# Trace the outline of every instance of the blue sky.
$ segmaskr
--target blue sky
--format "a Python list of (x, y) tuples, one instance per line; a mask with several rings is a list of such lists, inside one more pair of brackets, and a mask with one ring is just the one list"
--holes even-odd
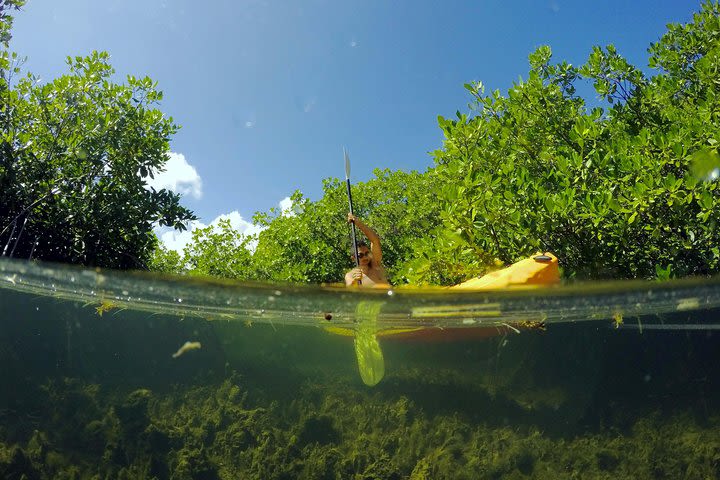
[[(593, 46), (613, 43), (633, 65), (647, 66), (647, 47), (664, 33), (668, 22), (688, 22), (700, 1), (667, 0), (605, 1), (536, 0), (500, 1), (299, 0), (295, 1), (223, 0), (208, 2), (176, 0), (29, 0), (23, 11), (17, 14), (11, 48), (27, 58), (26, 69), (48, 80), (66, 72), (65, 57), (106, 49), (120, 81), (128, 74), (156, 79), (165, 96), (161, 109), (183, 127), (171, 142), (173, 157), (165, 182), (184, 193), (184, 204), (195, 211), (205, 225), (227, 214), (239, 228), (246, 228), (254, 212), (269, 210), (297, 189), (313, 199), (320, 198), (322, 178), (344, 176), (343, 145), (351, 152), (353, 181), (366, 181), (375, 168), (423, 171), (433, 164), (429, 153), (443, 144), (436, 117), (466, 110), (469, 99), (462, 85), (475, 79), (504, 92), (528, 70), (527, 57), (538, 45), (551, 45), (554, 60), (582, 64)], [(183, 240), (168, 234), (163, 239), (176, 245)]]

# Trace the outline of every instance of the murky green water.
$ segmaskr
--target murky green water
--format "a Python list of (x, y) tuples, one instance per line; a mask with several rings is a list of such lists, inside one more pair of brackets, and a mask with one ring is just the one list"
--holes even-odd
[[(716, 478), (720, 476), (720, 331), (720, 283), (716, 281), (584, 285), (537, 291), (462, 294), (437, 291), (354, 292), (337, 288), (243, 285), (1, 261), (0, 272), (0, 478), (236, 479), (311, 478)], [(397, 332), (420, 326), (426, 329), (407, 338)], [(328, 328), (352, 334), (356, 337), (330, 334)]]

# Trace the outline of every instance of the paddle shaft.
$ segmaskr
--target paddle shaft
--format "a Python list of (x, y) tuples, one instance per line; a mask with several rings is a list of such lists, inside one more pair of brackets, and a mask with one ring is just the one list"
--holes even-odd
[[(351, 233), (354, 251), (355, 265), (359, 268), (359, 264), (358, 249), (356, 233), (355, 224), (353, 221), (351, 224)], [(354, 215), (353, 210), (353, 206), (351, 190), (351, 185), (350, 180), (348, 177), (346, 180), (348, 200), (349, 202), (349, 209), (350, 213)], [(360, 279), (358, 279), (358, 284), (362, 283)]]

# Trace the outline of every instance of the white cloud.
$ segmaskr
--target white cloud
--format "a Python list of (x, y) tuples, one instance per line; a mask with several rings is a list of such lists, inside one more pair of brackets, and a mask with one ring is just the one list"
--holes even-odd
[(188, 229), (182, 232), (174, 230), (169, 227), (159, 227), (155, 229), (155, 233), (167, 249), (176, 251), (182, 253), (184, 248), (192, 240), (192, 231), (198, 228), (203, 228), (206, 226), (199, 222), (191, 222)]
[(281, 214), (285, 216), (293, 216), (296, 214), (292, 210), (293, 203), (290, 197), (286, 197), (278, 203), (281, 210)]
[[(187, 230), (180, 232), (175, 230), (170, 227), (159, 227), (155, 229), (155, 233), (165, 246), (166, 248), (177, 251), (181, 253), (187, 244), (191, 242), (193, 230), (206, 228), (208, 225), (200, 221), (193, 221), (189, 223)], [(236, 210), (227, 214), (222, 214), (216, 217), (209, 225), (215, 228), (218, 227), (221, 220), (229, 220), (233, 229), (247, 235), (252, 235), (260, 232), (262, 228), (244, 219)]]
[(255, 124), (255, 122), (250, 120), (245, 122), (245, 127), (248, 128), (253, 128)]
[[(155, 233), (166, 248), (182, 253), (186, 245), (192, 241), (192, 232), (197, 229), (202, 229), (208, 227), (205, 223), (198, 221), (193, 221), (189, 223), (187, 230), (180, 232), (175, 230), (170, 227), (159, 227), (155, 228)], [(238, 211), (233, 211), (226, 214), (222, 214), (216, 217), (209, 225), (217, 227), (221, 220), (229, 220), (233, 229), (245, 235), (255, 235), (260, 233), (265, 228), (244, 219)], [(290, 197), (286, 197), (278, 203), (282, 213), (284, 216), (295, 216), (296, 212)], [(252, 242), (248, 245), (252, 251), (256, 247), (256, 242)]]
[(279, 202), (280, 211), (282, 216), (290, 217), (294, 217), (302, 211), (301, 205), (295, 205), (290, 197), (286, 197)]
[(190, 195), (199, 200), (202, 196), (202, 180), (195, 168), (186, 161), (185, 156), (181, 153), (171, 152), (162, 172), (155, 173), (154, 178), (146, 178), (147, 184), (158, 190), (164, 188), (183, 195)]
[(236, 230), (245, 235), (253, 235), (258, 233), (264, 229), (244, 219), (238, 211), (233, 211), (227, 214), (222, 214), (215, 218), (211, 224), (213, 227), (218, 226), (221, 220), (229, 220), (232, 227)]

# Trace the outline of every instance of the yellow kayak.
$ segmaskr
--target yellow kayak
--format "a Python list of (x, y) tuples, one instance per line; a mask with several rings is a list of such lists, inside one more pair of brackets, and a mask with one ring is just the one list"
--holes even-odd
[[(554, 286), (561, 282), (557, 257), (550, 253), (543, 253), (521, 260), (506, 268), (489, 273), (481, 277), (468, 280), (460, 284), (448, 287), (448, 290), (477, 291), (504, 290), (513, 290)], [(374, 332), (375, 336), (382, 338), (402, 340), (448, 341), (487, 338), (506, 333), (510, 330), (510, 326), (495, 326), (471, 327), (459, 329), (446, 329), (423, 327), (407, 328), (380, 329)], [(415, 311), (413, 316), (418, 318), (443, 316), (444, 307), (433, 307), (431, 308), (419, 308)], [(327, 326), (326, 330), (331, 333), (344, 336), (352, 337), (356, 336), (356, 330), (348, 328)], [(462, 311), (453, 310), (446, 315), (465, 315)], [(522, 329), (529, 325), (536, 327), (532, 322), (526, 325), (514, 325), (513, 328)], [(498, 312), (487, 310), (490, 315)]]
[(542, 253), (519, 261), (508, 267), (462, 283), (448, 288), (456, 290), (496, 290), (519, 287), (528, 288), (548, 286), (559, 284), (560, 280), (558, 261), (556, 257), (549, 253)]
[[(439, 341), (452, 341), (488, 338), (522, 329), (543, 329), (542, 321), (529, 320), (521, 323), (461, 328), (442, 329), (424, 326), (400, 328), (380, 328), (377, 321), (384, 302), (378, 301), (366, 301), (359, 304), (357, 310), (357, 328), (349, 328), (328, 326), (324, 328), (330, 333), (353, 338), (359, 372), (364, 383), (369, 386), (375, 386), (384, 376), (384, 360), (379, 339)], [(541, 253), (520, 261), (508, 267), (451, 287), (450, 290), (477, 291), (526, 289), (531, 288), (546, 287), (559, 284), (560, 278), (557, 258), (549, 253)], [(412, 312), (414, 318), (466, 315), (462, 310), (444, 307), (420, 307)], [(498, 310), (492, 310), (493, 305), (482, 305), (491, 308), (482, 312), (493, 317), (501, 314)]]

